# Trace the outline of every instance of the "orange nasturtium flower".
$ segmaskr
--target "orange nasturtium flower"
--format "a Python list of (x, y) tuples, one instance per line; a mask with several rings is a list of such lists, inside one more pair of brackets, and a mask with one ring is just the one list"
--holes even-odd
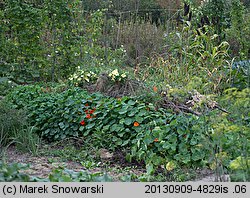
[(92, 114), (94, 113), (95, 109), (91, 110), (90, 109), (89, 113)]
[(90, 119), (91, 117), (90, 113), (89, 115), (88, 113), (86, 116), (87, 119)]
[(83, 119), (80, 123), (80, 125), (84, 126), (85, 125), (85, 121)]
[(89, 106), (88, 102), (87, 104), (86, 102), (85, 106)]
[(140, 125), (138, 122), (134, 122), (134, 126), (137, 127)]
[(154, 93), (155, 92), (159, 91), (158, 90), (158, 89), (155, 85), (153, 88)]
[(156, 139), (155, 137), (154, 142), (158, 142), (159, 141), (157, 137)]

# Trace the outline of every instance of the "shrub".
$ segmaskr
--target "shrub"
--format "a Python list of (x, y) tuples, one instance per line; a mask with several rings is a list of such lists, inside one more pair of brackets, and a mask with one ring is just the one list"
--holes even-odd
[(165, 113), (165, 118), (153, 120), (149, 122), (147, 128), (138, 132), (137, 135), (137, 142), (133, 145), (130, 158), (134, 156), (138, 159), (146, 161), (148, 173), (153, 173), (155, 169), (153, 167), (161, 166), (165, 168), (170, 172), (177, 164), (182, 165), (188, 165), (199, 166), (207, 164), (207, 160), (211, 154), (211, 145), (209, 139), (209, 135), (206, 130), (202, 119), (192, 115), (176, 115)]
[(248, 10), (244, 7), (242, 2), (239, 0), (233, 0), (232, 3), (232, 7), (230, 11), (231, 25), (226, 31), (226, 38), (229, 42), (231, 47), (231, 56), (233, 57), (237, 57), (244, 60), (245, 59), (249, 59), (250, 57), (249, 48), (250, 46), (248, 40), (249, 42), (250, 36), (250, 23), (249, 10)]
[[(174, 160), (177, 163), (185, 164), (189, 165), (194, 164), (198, 166), (206, 162), (209, 154), (208, 149), (208, 135), (206, 130), (202, 127), (204, 124), (202, 118), (190, 115), (175, 115), (161, 108), (157, 109), (153, 104), (139, 101), (137, 98), (128, 97), (118, 98), (109, 98), (97, 93), (90, 94), (78, 88), (70, 88), (61, 93), (44, 93), (27, 104), (28, 116), (31, 124), (38, 128), (37, 132), (44, 138), (50, 141), (59, 140), (73, 136), (77, 137), (82, 136), (87, 140), (93, 142), (94, 146), (114, 150), (124, 148), (131, 151), (131, 155), (126, 156), (129, 159), (133, 158), (144, 161), (150, 166), (164, 166), (169, 162)], [(22, 102), (22, 94), (14, 91), (14, 94), (18, 93), (20, 97), (16, 96), (10, 98), (19, 98), (20, 105)], [(24, 101), (26, 101), (26, 97), (23, 97)]]
[(19, 86), (14, 89), (11, 93), (7, 95), (7, 99), (11, 104), (12, 102), (13, 107), (18, 109), (25, 108), (26, 108), (29, 103), (40, 96), (43, 92), (43, 90), (41, 86), (37, 85), (34, 85), (30, 86)]
[(232, 82), (232, 86), (237, 88), (240, 89), (244, 89), (250, 86), (250, 60), (246, 60), (248, 61), (241, 61), (233, 63), (232, 70), (233, 68), (232, 75), (233, 77)]
[(240, 156), (235, 159), (231, 161), (230, 166), (229, 166), (231, 170), (231, 174), (230, 176), (232, 181), (242, 181), (246, 182), (247, 180), (249, 183), (250, 179), (250, 158), (245, 158), (241, 156)]
[(9, 78), (1, 77), (0, 78), (0, 93), (1, 93), (0, 97), (3, 96), (7, 95), (11, 90), (13, 88), (17, 85), (16, 84), (8, 79)]
[[(212, 130), (211, 138), (212, 140), (214, 151), (214, 156), (211, 163), (212, 167), (220, 171), (222, 168), (226, 171), (232, 174), (231, 181), (244, 181), (249, 180), (249, 176), (247, 180), (248, 171), (247, 168), (243, 168), (249, 166), (247, 158), (249, 158), (248, 154), (250, 150), (250, 138), (249, 134), (250, 128), (249, 122), (250, 114), (249, 115), (250, 109), (249, 89), (239, 90), (235, 88), (226, 89), (220, 99), (220, 104), (226, 107), (230, 113), (216, 113), (210, 114), (209, 120), (209, 124)], [(242, 167), (238, 168), (239, 164), (242, 164)]]
[(80, 130), (79, 132), (81, 118), (79, 117), (84, 113), (85, 103), (89, 101), (85, 99), (87, 95), (87, 93), (76, 88), (72, 88), (74, 89), (69, 89), (61, 93), (57, 93), (45, 94), (41, 97), (39, 97), (35, 100), (30, 102), (28, 109), (29, 113), (28, 117), (30, 121), (31, 125), (33, 125), (37, 128), (39, 133), (42, 137), (47, 139), (50, 141), (63, 139), (67, 137), (73, 136), (78, 137)]

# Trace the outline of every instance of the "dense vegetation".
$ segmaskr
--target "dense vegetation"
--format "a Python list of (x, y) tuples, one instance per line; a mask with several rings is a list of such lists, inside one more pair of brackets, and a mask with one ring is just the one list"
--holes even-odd
[[(249, 181), (250, 119), (250, 35), (250, 12), (248, 2), (238, 0), (186, 1), (155, 1), (147, 0), (122, 2), (118, 0), (109, 1), (25, 0), (0, 1), (0, 92), (0, 143), (3, 150), (13, 145), (20, 150), (37, 155), (42, 153), (44, 144), (48, 145), (73, 138), (83, 140), (81, 148), (85, 151), (105, 149), (113, 153), (120, 151), (127, 162), (141, 164), (146, 170), (144, 176), (133, 176), (132, 180), (149, 181), (171, 179), (177, 181), (183, 181), (191, 179), (179, 170), (210, 169), (214, 171), (218, 180), (222, 180), (222, 175), (229, 174), (232, 181)], [(23, 167), (19, 164), (9, 165), (0, 163), (0, 181), (111, 181), (110, 177), (101, 174), (93, 175), (87, 172), (72, 172), (66, 169), (56, 169), (47, 179), (33, 178), (18, 172)], [(90, 165), (100, 159), (87, 154), (76, 158), (81, 163), (92, 157)]]

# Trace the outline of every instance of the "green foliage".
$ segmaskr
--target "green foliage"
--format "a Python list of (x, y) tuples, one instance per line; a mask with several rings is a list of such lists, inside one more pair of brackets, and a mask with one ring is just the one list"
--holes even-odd
[[(223, 147), (227, 148), (229, 154), (235, 158), (241, 155), (247, 157), (250, 150), (249, 142), (250, 140), (249, 132), (250, 130), (250, 103), (250, 99), (249, 94), (250, 96), (249, 88), (239, 91), (234, 88), (230, 88), (232, 89), (225, 90), (225, 95), (221, 98), (221, 102), (225, 105), (229, 106), (229, 111), (234, 113), (224, 115), (221, 117), (223, 121), (220, 122), (215, 129), (218, 129), (218, 132), (224, 134), (222, 139), (223, 143)], [(234, 141), (237, 140), (237, 142)]]
[(35, 132), (34, 127), (26, 126), (19, 130), (15, 130), (12, 139), (13, 143), (15, 144), (17, 149), (23, 152), (28, 152), (35, 156), (38, 155), (39, 147), (41, 143), (41, 140)]
[(211, 20), (213, 24), (215, 31), (215, 33), (219, 35), (219, 42), (221, 42), (224, 35), (224, 31), (230, 24), (230, 11), (231, 7), (230, 2), (232, 1), (226, 0), (211, 0), (209, 1), (205, 1), (202, 6), (201, 11), (203, 15), (208, 16)]
[(236, 62), (233, 64), (232, 76), (233, 76), (232, 82), (232, 86), (238, 88), (238, 89), (242, 89), (250, 87), (250, 60), (246, 61), (242, 61)]
[[(249, 136), (250, 119), (249, 82), (249, 66), (248, 61), (232, 63), (231, 57), (237, 55), (236, 59), (245, 60), (249, 59), (249, 14), (243, 5), (239, 0), (226, 1), (216, 0), (203, 2), (199, 8), (192, 8), (193, 16), (191, 21), (185, 21), (173, 28), (175, 23), (169, 19), (167, 29), (160, 21), (166, 13), (158, 8), (169, 6), (170, 1), (141, 0), (137, 6), (139, 13), (128, 14), (127, 10), (134, 10), (135, 2), (129, 1), (109, 1), (68, 1), (63, 0), (51, 1), (10, 0), (1, 2), (0, 11), (0, 93), (12, 104), (0, 103), (0, 144), (5, 146), (14, 141), (19, 149), (37, 154), (39, 136), (49, 141), (62, 140), (68, 137), (83, 137), (85, 146), (89, 144), (97, 148), (104, 148), (114, 151), (118, 149), (127, 150), (127, 160), (135, 159), (146, 163), (148, 180), (158, 168), (165, 168), (167, 174), (173, 171), (178, 172), (181, 167), (202, 166), (208, 164), (217, 171), (225, 170), (232, 173), (235, 181), (248, 180)], [(154, 86), (153, 92), (144, 89), (140, 97), (109, 98), (100, 94), (91, 94), (78, 88), (68, 86), (61, 81), (61, 86), (52, 83), (28, 86), (20, 86), (10, 91), (17, 84), (28, 84), (35, 81), (58, 81), (69, 78), (71, 84), (82, 87), (97, 80), (98, 74), (104, 70), (115, 84), (125, 81), (130, 74), (121, 72), (126, 64), (136, 66), (134, 73), (136, 78), (146, 81), (146, 85)], [(161, 88), (165, 98), (182, 104), (195, 89), (201, 93), (221, 93), (220, 102), (231, 113), (227, 114), (202, 110), (203, 115), (199, 117), (188, 114), (174, 114), (169, 110), (159, 108), (162, 101)], [(110, 180), (106, 176), (94, 175), (83, 172), (77, 173), (59, 168), (53, 172), (47, 181), (83, 181)], [(18, 173), (23, 168), (18, 165), (14, 165), (3, 174), (7, 181), (32, 181), (26, 176)], [(86, 157), (83, 151), (77, 156), (72, 155), (74, 149), (58, 154), (66, 158), (79, 159)], [(208, 16), (211, 25), (197, 28), (195, 23), (201, 23), (201, 16)], [(83, 165), (90, 167), (96, 165), (87, 160)], [(183, 173), (176, 179), (182, 181), (185, 177)], [(26, 115), (23, 110), (27, 111), (29, 124), (26, 123)], [(200, 108), (204, 101), (201, 101), (196, 108)], [(123, 14), (116, 15), (121, 11), (127, 11)], [(195, 5), (194, 1), (184, 1)], [(149, 8), (155, 11), (142, 11)], [(237, 88), (228, 89), (231, 85)]]
[(167, 119), (162, 119), (154, 120), (148, 123), (148, 127), (137, 133), (137, 142), (133, 145), (132, 150), (132, 156), (136, 156), (139, 160), (145, 160), (147, 164), (147, 170), (150, 175), (155, 171), (155, 167), (160, 166), (164, 167), (169, 171), (175, 168), (175, 164), (177, 164), (199, 166), (206, 163), (205, 161), (211, 155), (210, 150), (211, 149), (209, 141), (209, 137), (204, 127), (202, 127), (203, 123), (202, 120), (194, 116), (188, 115), (190, 116), (166, 114)]
[(25, 108), (26, 108), (29, 103), (39, 97), (43, 92), (42, 88), (38, 85), (35, 85), (31, 86), (19, 86), (15, 89), (7, 96), (7, 100), (11, 102), (14, 106), (13, 107), (18, 109)]
[(86, 92), (81, 91), (78, 89), (69, 89), (60, 94), (61, 93), (50, 94), (46, 94), (42, 97), (40, 97), (30, 103), (28, 107), (29, 114), (28, 117), (31, 122), (30, 123), (36, 127), (39, 131), (39, 133), (42, 137), (47, 139), (50, 141), (63, 139), (69, 136), (77, 137), (79, 135), (80, 125), (80, 115), (84, 112), (85, 106), (85, 102), (88, 101), (84, 99), (86, 96)]
[(227, 106), (229, 114), (223, 113), (219, 116), (216, 114), (210, 115), (209, 121), (212, 131), (211, 138), (213, 139), (214, 157), (211, 163), (211, 168), (216, 169), (220, 171), (223, 169), (231, 174), (232, 181), (249, 181), (249, 166), (248, 161), (250, 149), (249, 143), (250, 139), (249, 133), (250, 129), (249, 121), (250, 113), (249, 115), (250, 110), (249, 89), (244, 89), (240, 91), (235, 88), (224, 90), (224, 94), (220, 97), (220, 101), (222, 105)]
[(2, 58), (0, 76), (6, 76), (14, 80), (19, 82), (30, 81), (36, 79), (38, 74), (37, 71), (38, 65), (42, 63), (43, 52), (39, 40), (41, 36), (41, 28), (43, 21), (43, 14), (39, 8), (35, 7), (30, 4), (23, 1), (18, 0), (18, 1), (11, 0), (5, 2), (2, 7), (1, 11), (2, 15), (0, 15), (1, 19), (1, 24), (2, 30), (0, 33), (1, 40), (0, 45), (0, 53)]
[[(160, 119), (161, 113), (154, 112), (154, 106), (151, 104), (140, 103), (133, 99), (125, 97), (121, 99), (107, 99), (101, 103), (97, 104), (95, 113), (96, 115), (95, 121), (95, 125), (86, 126), (87, 134), (96, 130), (98, 132), (93, 134), (95, 135), (99, 134), (99, 138), (103, 138), (106, 143), (105, 147), (111, 149), (115, 149), (121, 147), (127, 147), (132, 145), (137, 142), (136, 137), (139, 132), (144, 130), (147, 126), (149, 122), (151, 122), (155, 119)], [(89, 129), (87, 128), (92, 127)]]
[(26, 169), (28, 167), (27, 165), (17, 164), (18, 163), (14, 164), (8, 165), (0, 161), (0, 181), (3, 182), (11, 182), (15, 181), (18, 182), (27, 182), (31, 181), (30, 177), (26, 174), (19, 171)]
[[(219, 167), (224, 167), (230, 170), (229, 165), (231, 160), (236, 158), (241, 155), (247, 156), (249, 149), (249, 137), (248, 133), (249, 129), (249, 90), (245, 89), (238, 92), (236, 88), (227, 90), (221, 100), (222, 104), (230, 106), (229, 110), (239, 114), (222, 114), (218, 119), (218, 114), (214, 113), (205, 112), (204, 116), (199, 117), (187, 114), (182, 114), (176, 115), (164, 109), (157, 108), (152, 104), (148, 102), (142, 102), (138, 98), (124, 97), (119, 99), (106, 97), (100, 94), (90, 94), (78, 88), (69, 88), (61, 92), (48, 92), (43, 88), (35, 85), (31, 86), (17, 87), (12, 93), (7, 96), (11, 101), (15, 107), (26, 107), (30, 123), (36, 127), (38, 134), (50, 141), (59, 140), (72, 136), (77, 137), (83, 136), (86, 142), (96, 148), (106, 148), (110, 150), (114, 150), (124, 148), (129, 152), (126, 157), (129, 162), (132, 158), (146, 163), (147, 173), (149, 175), (153, 174), (158, 167), (162, 167), (168, 171), (174, 170), (180, 166), (195, 167), (203, 166), (210, 163), (215, 169)], [(191, 89), (199, 85), (190, 83), (187, 87)], [(22, 95), (24, 90), (27, 95)], [(26, 99), (32, 97), (32, 101)], [(35, 93), (32, 95), (28, 92)]]
[(250, 27), (250, 22), (249, 11), (247, 11), (240, 0), (233, 0), (232, 3), (232, 7), (230, 15), (231, 17), (231, 27), (226, 30), (226, 37), (229, 42), (231, 46), (231, 50), (232, 56), (238, 57), (242, 60), (250, 58), (249, 50), (250, 46), (248, 40), (249, 42), (250, 36), (250, 30), (249, 25)]
[[(206, 131), (203, 126), (203, 120), (195, 116), (187, 115), (175, 115), (163, 109), (157, 109), (153, 104), (141, 102), (135, 98), (124, 97), (120, 99), (112, 98), (107, 98), (100, 94), (89, 94), (77, 88), (72, 88), (60, 93), (45, 93), (26, 104), (26, 97), (22, 98), (22, 93), (15, 90), (9, 98), (17, 98), (21, 107), (23, 98), (27, 108), (30, 123), (36, 127), (39, 134), (50, 141), (58, 140), (73, 136), (77, 137), (84, 136), (86, 141), (91, 142), (94, 147), (105, 148), (111, 150), (115, 150), (119, 148), (131, 149), (131, 155), (126, 156), (129, 161), (132, 157), (146, 162), (150, 173), (156, 167), (161, 165), (165, 166), (168, 162), (173, 160), (180, 164), (191, 164), (199, 166), (204, 163), (210, 154), (208, 151), (209, 146)], [(28, 90), (34, 91), (31, 87), (25, 91), (29, 96)], [(12, 100), (14, 106), (17, 101)]]
[(241, 59), (249, 59), (249, 43), (248, 41), (250, 37), (249, 32), (249, 11), (244, 6), (242, 1), (238, 0), (228, 0), (224, 1), (220, 0), (210, 0), (212, 1), (207, 1), (201, 4), (201, 6), (196, 9), (197, 15), (194, 19), (200, 24), (199, 18), (203, 16), (208, 16), (210, 21), (210, 25), (213, 27), (214, 31), (218, 36), (217, 40), (218, 42), (227, 41), (230, 43), (230, 52), (232, 57), (238, 56)]
[(11, 90), (13, 88), (17, 85), (16, 84), (8, 79), (9, 78), (4, 77), (0, 77), (0, 90), (1, 96), (4, 96), (8, 94)]
[(23, 130), (23, 129), (27, 123), (26, 120), (26, 114), (23, 110), (19, 110), (11, 108), (10, 105), (3, 101), (0, 101), (0, 147), (5, 146), (6, 146), (11, 142), (13, 141), (16, 132), (19, 131)]
[[(61, 148), (61, 145), (64, 145), (62, 149), (57, 149), (57, 146), (55, 149), (50, 147), (45, 148), (44, 146), (40, 151), (40, 154), (45, 156), (52, 157), (60, 157), (60, 160), (64, 160), (73, 161), (81, 163), (94, 163), (94, 157), (93, 157), (96, 153), (96, 149), (94, 148), (93, 147), (91, 142), (85, 141), (83, 146), (81, 145), (76, 147), (76, 146), (71, 145), (70, 140), (71, 139), (65, 139), (63, 142), (62, 140), (62, 144), (56, 145)], [(49, 160), (53, 161), (53, 158), (49, 158)], [(66, 147), (65, 145), (66, 143)]]
[(49, 175), (49, 181), (52, 182), (111, 182), (112, 180), (112, 178), (105, 173), (104, 174), (100, 173), (88, 173), (87, 171), (83, 171), (77, 172), (70, 170), (62, 168), (58, 168), (58, 169), (53, 170), (52, 174)]
[(116, 66), (123, 63), (124, 50), (119, 49), (115, 50), (101, 45), (102, 34), (102, 30), (104, 19), (103, 11), (98, 10), (92, 13), (84, 13), (82, 2), (78, 1), (68, 1), (60, 0), (56, 1), (46, 0), (42, 2), (18, 1), (11, 0), (2, 4), (0, 12), (0, 23), (1, 27), (0, 36), (0, 54), (2, 58), (0, 64), (1, 64), (0, 77), (7, 77), (17, 83), (26, 83), (43, 80), (49, 80), (56, 81), (60, 79), (68, 77), (79, 66), (87, 67), (108, 64)]
[(47, 178), (32, 177), (25, 173), (22, 172), (29, 167), (28, 165), (24, 165), (16, 163), (15, 163), (8, 165), (0, 161), (0, 181), (3, 182), (56, 182), (108, 182), (112, 181), (112, 178), (106, 174), (98, 173), (89, 173), (85, 171), (75, 172), (76, 171), (66, 169), (62, 167), (57, 168), (53, 170)]
[(223, 97), (221, 97), (221, 101), (224, 105), (229, 107), (229, 111), (234, 113), (227, 115), (228, 119), (233, 121), (235, 123), (240, 124), (244, 126), (250, 126), (249, 122), (250, 118), (250, 93), (250, 89), (248, 88), (241, 90), (241, 91), (236, 88), (231, 88), (226, 90), (225, 89)]
[(250, 163), (250, 160), (249, 159), (247, 160), (243, 158), (240, 156), (238, 157), (230, 163), (230, 167), (232, 170), (243, 169), (243, 170), (248, 168)]
[(82, 87), (85, 83), (89, 83), (93, 82), (92, 83), (96, 81), (98, 77), (97, 74), (92, 71), (85, 71), (81, 69), (80, 68), (79, 66), (77, 70), (73, 75), (72, 74), (69, 78), (71, 84), (72, 83), (73, 85)]
[(117, 69), (113, 70), (112, 72), (110, 72), (108, 76), (111, 78), (111, 81), (116, 82), (124, 82), (127, 78), (127, 73), (122, 73), (117, 70), (119, 69)]
[(169, 79), (173, 82), (181, 83), (185, 84), (195, 77), (199, 77), (201, 78), (206, 90), (211, 90), (214, 92), (222, 91), (221, 90), (228, 86), (228, 81), (230, 81), (230, 76), (229, 76), (231, 67), (230, 63), (230, 59), (228, 55), (229, 44), (224, 41), (218, 43), (217, 39), (218, 35), (213, 33), (213, 29), (211, 27), (205, 26), (205, 31), (204, 33), (200, 27), (198, 30), (194, 29), (190, 22), (186, 21), (187, 24), (183, 26), (182, 30), (170, 33), (167, 38), (167, 42), (171, 42), (169, 50), (172, 56), (169, 60), (159, 59), (161, 67), (167, 66), (166, 71), (162, 73), (166, 75), (165, 79)]
[(232, 161), (231, 160), (230, 166), (229, 166), (232, 171), (230, 177), (231, 175), (231, 180), (236, 182), (239, 181), (250, 181), (250, 159), (248, 158), (244, 158), (240, 156), (238, 157)]

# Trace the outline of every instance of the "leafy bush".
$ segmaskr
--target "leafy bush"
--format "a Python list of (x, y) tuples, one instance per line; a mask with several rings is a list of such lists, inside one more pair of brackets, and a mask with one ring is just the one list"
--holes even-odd
[(16, 84), (8, 79), (9, 78), (1, 77), (0, 78), (0, 91), (1, 95), (0, 96), (4, 96), (8, 94), (11, 90), (13, 88), (17, 85)]
[(42, 87), (38, 85), (33, 85), (31, 86), (19, 86), (14, 89), (7, 97), (7, 100), (14, 105), (13, 107), (18, 109), (25, 108), (26, 108), (29, 103), (40, 96), (43, 92)]
[[(250, 127), (249, 123), (250, 115), (250, 100), (249, 95), (250, 93), (248, 88), (241, 91), (235, 88), (231, 88), (224, 91), (223, 95), (220, 98), (220, 103), (227, 108), (230, 113), (222, 113), (219, 115), (214, 113), (210, 115), (209, 121), (212, 132), (211, 137), (213, 141), (214, 154), (214, 158), (211, 163), (214, 169), (218, 169), (218, 165), (219, 166), (232, 175), (232, 181), (244, 181), (249, 180), (249, 176), (247, 180), (247, 175), (249, 175), (249, 168), (242, 168), (249, 166), (247, 158), (249, 158), (248, 154), (250, 151), (250, 133), (249, 135)], [(243, 165), (239, 168), (240, 164)]]
[(37, 128), (39, 133), (42, 137), (47, 139), (50, 141), (63, 139), (67, 137), (73, 136), (77, 137), (79, 135), (80, 121), (81, 120), (80, 115), (84, 113), (85, 103), (89, 100), (83, 99), (87, 97), (87, 93), (76, 88), (72, 88), (74, 89), (69, 89), (61, 93), (55, 93), (45, 94), (41, 97), (39, 97), (35, 100), (30, 102), (29, 106), (27, 107), (29, 112), (28, 118), (29, 118), (31, 125), (33, 125)]
[[(235, 89), (230, 89), (226, 91), (224, 97), (220, 100), (225, 104), (227, 102), (233, 112), (239, 111), (241, 115), (223, 115), (215, 119), (219, 115), (213, 112), (200, 117), (189, 114), (182, 114), (176, 115), (169, 111), (159, 108), (148, 102), (143, 102), (138, 98), (134, 97), (112, 98), (106, 97), (99, 93), (91, 94), (78, 88), (69, 88), (61, 92), (43, 92), (41, 87), (36, 85), (18, 88), (6, 97), (11, 99), (11, 101), (15, 107), (26, 107), (30, 124), (36, 128), (39, 135), (50, 141), (60, 140), (72, 136), (76, 137), (83, 136), (85, 140), (97, 148), (106, 148), (113, 151), (122, 148), (127, 149), (128, 153), (126, 157), (128, 161), (134, 159), (147, 163), (148, 174), (152, 174), (156, 167), (163, 167), (169, 171), (181, 165), (192, 166), (201, 166), (213, 163), (212, 156), (217, 159), (221, 156), (216, 150), (219, 144), (223, 149), (219, 152), (224, 152), (227, 156), (228, 161), (222, 160), (224, 166), (229, 167), (229, 159), (234, 159), (242, 154), (242, 145), (248, 145), (249, 138), (247, 134), (249, 127), (248, 92), (248, 88), (240, 92)], [(245, 147), (244, 153), (248, 152), (249, 146)], [(26, 91), (27, 97), (24, 93), (18, 89)], [(231, 123), (229, 119), (233, 119), (235, 123)], [(32, 101), (26, 100), (33, 97)], [(37, 91), (32, 95), (33, 90)]]
[[(208, 139), (205, 128), (203, 131), (203, 121), (199, 117), (188, 115), (175, 115), (163, 109), (157, 109), (153, 104), (141, 102), (135, 98), (124, 97), (119, 99), (105, 97), (100, 94), (90, 94), (78, 88), (70, 88), (61, 93), (45, 93), (26, 104), (26, 97), (23, 98), (29, 112), (28, 116), (31, 124), (38, 128), (37, 132), (44, 138), (50, 141), (58, 140), (73, 136), (77, 137), (83, 136), (89, 141), (93, 142), (93, 146), (114, 150), (120, 148), (126, 148), (130, 150), (132, 146), (131, 155), (127, 156), (128, 160), (134, 157), (138, 160), (145, 161), (147, 164), (157, 166), (164, 165), (173, 160), (177, 163), (192, 164), (200, 165), (203, 159), (205, 162), (209, 154), (207, 141)], [(15, 91), (10, 98), (18, 98), (18, 102), (22, 107), (22, 93)], [(15, 106), (15, 100), (12, 101)], [(31, 92), (34, 89), (30, 88)]]
[(231, 174), (230, 176), (232, 181), (242, 181), (246, 182), (247, 180), (249, 183), (250, 179), (250, 158), (245, 158), (241, 156), (240, 156), (235, 159), (231, 161), (230, 166), (229, 166), (231, 170)]
[(153, 167), (161, 166), (170, 171), (178, 165), (190, 165), (199, 166), (207, 164), (207, 160), (211, 154), (211, 144), (209, 140), (209, 135), (204, 125), (204, 121), (200, 118), (190, 115), (173, 115), (165, 112), (165, 120), (164, 118), (153, 120), (149, 122), (147, 128), (137, 132), (137, 142), (133, 145), (131, 153), (139, 159), (146, 161), (148, 173), (152, 174), (155, 170)]
[(249, 49), (250, 45), (248, 41), (250, 40), (250, 21), (249, 10), (246, 9), (243, 5), (242, 1), (238, 0), (233, 0), (232, 2), (232, 6), (230, 14), (231, 22), (231, 26), (226, 31), (226, 38), (230, 44), (231, 48), (230, 50), (231, 52), (231, 56), (233, 57), (237, 57), (241, 59), (249, 59), (250, 57)]
[(220, 41), (221, 41), (224, 35), (224, 31), (230, 25), (230, 21), (231, 1), (225, 0), (209, 0), (211, 1), (206, 1), (201, 4), (201, 8), (200, 12), (205, 16), (208, 16), (211, 20), (213, 27), (214, 25), (215, 33), (218, 34), (220, 37)]
[(233, 78), (232, 80), (233, 82), (232, 86), (237, 88), (240, 89), (248, 88), (250, 85), (250, 60), (245, 60), (247, 61), (241, 61), (233, 63), (232, 67), (233, 71), (232, 74)]
[(214, 29), (209, 26), (202, 27), (204, 28), (195, 29), (192, 23), (188, 21), (182, 26), (182, 29), (171, 33), (167, 35), (165, 39), (169, 46), (167, 50), (172, 55), (168, 57), (156, 57), (155, 65), (160, 68), (162, 68), (160, 75), (164, 75), (171, 83), (171, 85), (175, 83), (179, 86), (180, 84), (184, 85), (189, 82), (192, 78), (197, 77), (201, 78), (205, 88), (210, 92), (219, 92), (228, 87), (229, 86), (228, 82), (230, 79), (230, 75), (229, 75), (231, 67), (230, 62), (230, 58), (228, 54), (229, 46), (228, 42), (224, 41), (218, 43), (218, 34), (214, 34)]
[(225, 106), (226, 106), (231, 113), (226, 115), (227, 118), (235, 123), (245, 126), (246, 126), (250, 127), (250, 96), (249, 98), (250, 92), (250, 88), (246, 88), (242, 90), (239, 90), (236, 88), (225, 89), (223, 96), (220, 98), (220, 102)]

